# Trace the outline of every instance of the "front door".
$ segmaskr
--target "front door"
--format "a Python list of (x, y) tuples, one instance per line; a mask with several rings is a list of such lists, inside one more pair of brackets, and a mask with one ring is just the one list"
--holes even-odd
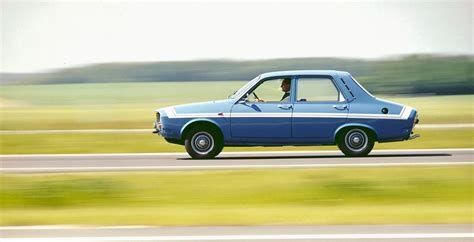
[(293, 110), (290, 94), (291, 78), (274, 78), (276, 79), (264, 80), (259, 83), (257, 87), (252, 89), (244, 98), (233, 106), (231, 112), (231, 131), (232, 137), (239, 138), (259, 138), (263, 140), (267, 140), (275, 138), (277, 140), (269, 140), (277, 142), (291, 137), (291, 118)]

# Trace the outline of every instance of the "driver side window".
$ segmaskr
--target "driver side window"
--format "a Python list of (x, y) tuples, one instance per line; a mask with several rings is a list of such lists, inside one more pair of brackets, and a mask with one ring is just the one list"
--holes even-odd
[[(282, 89), (282, 82), (285, 78), (279, 78), (277, 79), (273, 79), (267, 80), (263, 82), (251, 92), (249, 93), (246, 101), (249, 102), (281, 102), (282, 98), (284, 97), (285, 93)], [(287, 98), (286, 99), (290, 100), (291, 99)]]

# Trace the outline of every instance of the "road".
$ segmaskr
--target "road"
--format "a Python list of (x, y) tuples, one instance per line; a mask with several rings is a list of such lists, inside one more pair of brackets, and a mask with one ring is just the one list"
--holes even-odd
[(63, 242), (76, 241), (238, 241), (329, 241), (333, 242), (346, 241), (387, 241), (391, 242), (398, 241), (471, 241), (474, 237), (472, 224), (460, 224), (458, 225), (333, 225), (311, 226), (226, 226), (204, 227), (145, 227), (141, 226), (121, 227), (77, 227), (73, 226), (35, 227), (4, 227), (0, 229), (2, 241), (7, 242), (32, 241), (59, 241)]
[(458, 165), (473, 164), (474, 149), (425, 149), (421, 150), (375, 150), (368, 157), (358, 158), (345, 158), (340, 151), (315, 151), (311, 152), (301, 151), (275, 152), (225, 152), (215, 159), (203, 160), (192, 160), (186, 153), (156, 153), (134, 154), (104, 154), (50, 155), (4, 155), (0, 156), (1, 163), (0, 172), (83, 172), (106, 171), (129, 171), (152, 170), (193, 170), (216, 169), (247, 169), (270, 168), (312, 168), (335, 167), (359, 167), (382, 166), (419, 165)]

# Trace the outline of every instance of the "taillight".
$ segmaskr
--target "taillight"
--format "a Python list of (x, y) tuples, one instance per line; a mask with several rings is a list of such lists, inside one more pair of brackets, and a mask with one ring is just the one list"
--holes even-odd
[(415, 117), (413, 127), (417, 124), (419, 123), (418, 114), (418, 112)]

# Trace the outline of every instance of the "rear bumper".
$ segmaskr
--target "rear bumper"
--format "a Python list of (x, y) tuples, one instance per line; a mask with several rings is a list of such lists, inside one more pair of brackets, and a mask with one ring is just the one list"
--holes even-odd
[(413, 124), (412, 130), (410, 136), (409, 135), (408, 140), (412, 140), (420, 137), (422, 136), (419, 134), (414, 134), (413, 129), (414, 131), (415, 126), (419, 123), (418, 113), (416, 113)]
[(421, 137), (421, 135), (419, 134), (413, 134), (409, 136), (408, 140), (416, 139), (417, 138)]

